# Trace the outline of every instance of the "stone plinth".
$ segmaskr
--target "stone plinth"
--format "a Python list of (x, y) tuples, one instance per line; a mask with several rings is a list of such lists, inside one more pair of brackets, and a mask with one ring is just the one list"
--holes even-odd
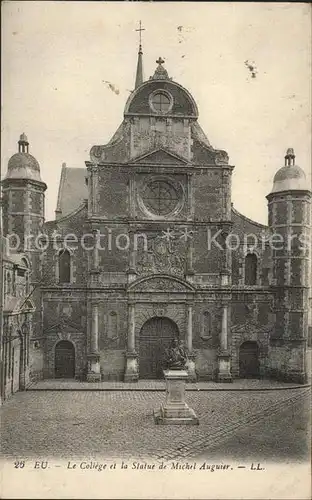
[(99, 382), (101, 381), (100, 362), (100, 358), (99, 353), (93, 353), (88, 355), (88, 364), (87, 381), (92, 383), (93, 382)]
[(220, 382), (232, 382), (231, 367), (231, 357), (229, 352), (225, 351), (221, 351), (218, 355), (218, 370), (217, 381)]
[(173, 424), (177, 425), (181, 424), (188, 425), (197, 425), (199, 422), (194, 410), (189, 407), (185, 401), (185, 391), (186, 381), (189, 376), (187, 371), (182, 369), (178, 370), (169, 369), (164, 371), (164, 375), (166, 380), (166, 398), (165, 403), (161, 406), (159, 410), (154, 410), (154, 420), (156, 424)]
[(136, 352), (127, 352), (126, 355), (126, 368), (124, 378), (124, 382), (137, 382), (139, 377), (138, 368), (138, 356)]
[(188, 373), (188, 382), (195, 382), (197, 381), (197, 377), (195, 367), (195, 357), (196, 357), (195, 353), (190, 353), (188, 356), (187, 362), (187, 366), (186, 366)]

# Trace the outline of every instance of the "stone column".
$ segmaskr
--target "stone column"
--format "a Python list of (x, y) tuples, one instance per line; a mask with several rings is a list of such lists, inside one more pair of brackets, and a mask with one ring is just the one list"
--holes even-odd
[(218, 373), (217, 380), (220, 382), (232, 382), (231, 369), (231, 358), (230, 354), (228, 350), (228, 304), (222, 304), (222, 319), (220, 341), (220, 347), (218, 355)]
[(100, 358), (98, 344), (98, 338), (99, 334), (98, 327), (98, 303), (92, 303), (91, 307), (92, 311), (91, 324), (90, 352), (88, 359), (88, 368), (87, 381), (91, 382), (101, 381), (100, 364)]
[(222, 232), (223, 242), (223, 258), (221, 271), (220, 276), (220, 285), (222, 286), (226, 286), (231, 284), (232, 262), (232, 252), (231, 248), (227, 244), (227, 239), (230, 233), (230, 231), (228, 227), (224, 228)]
[(194, 243), (192, 237), (188, 242), (187, 255), (186, 274), (186, 279), (191, 282), (193, 282), (194, 271), (193, 266), (193, 247)]
[(100, 235), (100, 231), (96, 229), (94, 230), (93, 231), (94, 240), (93, 257), (93, 270), (97, 271), (99, 267), (99, 249)]
[(228, 332), (227, 327), (228, 323), (227, 319), (228, 313), (228, 306), (226, 305), (223, 306), (222, 316), (221, 335), (221, 349), (224, 351), (226, 351), (228, 347)]
[(127, 343), (126, 362), (126, 366), (124, 380), (126, 382), (136, 382), (138, 379), (138, 365), (137, 354), (135, 350), (135, 303), (128, 303), (128, 336)]
[(134, 229), (130, 229), (129, 231), (130, 245), (131, 247), (129, 251), (129, 257), (127, 273), (128, 277), (128, 283), (130, 283), (135, 280), (137, 276), (136, 269), (136, 257), (137, 249), (134, 248), (136, 231)]
[(94, 239), (93, 242), (94, 247), (93, 248), (92, 262), (91, 275), (90, 273), (91, 281), (91, 285), (97, 286), (99, 281), (99, 272), (100, 274), (99, 265), (99, 255), (100, 235), (100, 231), (96, 229), (92, 231)]
[(196, 375), (195, 366), (195, 354), (193, 351), (193, 308), (192, 304), (188, 304), (187, 307), (187, 343), (188, 359), (187, 363), (188, 375), (188, 380), (193, 382), (197, 379)]

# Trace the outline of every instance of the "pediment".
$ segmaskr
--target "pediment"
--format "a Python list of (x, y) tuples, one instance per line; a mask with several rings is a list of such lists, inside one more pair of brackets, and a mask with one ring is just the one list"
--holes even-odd
[(3, 309), (5, 313), (14, 312), (18, 313), (23, 312), (34, 312), (35, 310), (35, 306), (32, 300), (29, 298), (25, 300), (23, 297), (14, 297), (10, 296), (6, 298)]
[(45, 329), (46, 333), (50, 332), (65, 333), (79, 333), (83, 332), (81, 326), (65, 321), (60, 320), (56, 323), (52, 325)]
[(164, 149), (160, 148), (151, 152), (149, 152), (136, 158), (132, 159), (130, 163), (141, 164), (151, 164), (172, 165), (185, 165), (189, 162), (175, 154)]
[(156, 277), (157, 276), (148, 277), (138, 280), (134, 282), (128, 287), (128, 291), (141, 292), (183, 292), (187, 293), (196, 291), (191, 284), (172, 276), (161, 275)]
[(33, 302), (29, 297), (23, 304), (21, 308), (23, 311), (34, 312), (35, 310), (35, 306)]
[(263, 333), (267, 332), (267, 333), (271, 332), (273, 328), (273, 324), (271, 322), (266, 325), (262, 325), (248, 321), (246, 323), (240, 324), (235, 324), (231, 326), (231, 331), (232, 333), (243, 334), (247, 332), (249, 332), (249, 334), (256, 334)]

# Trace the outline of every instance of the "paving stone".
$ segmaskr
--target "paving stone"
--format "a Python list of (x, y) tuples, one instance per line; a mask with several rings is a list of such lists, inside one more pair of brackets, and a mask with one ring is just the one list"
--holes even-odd
[[(307, 433), (309, 414), (306, 405), (309, 392), (308, 388), (271, 391), (238, 392), (234, 391), (196, 392), (187, 392), (187, 402), (194, 409), (200, 420), (200, 426), (158, 426), (154, 424), (152, 413), (164, 400), (164, 392), (143, 391), (139, 392), (127, 391), (30, 391), (18, 393), (1, 408), (1, 447), (3, 456), (16, 458), (39, 457), (57, 457), (66, 459), (81, 458), (107, 459), (115, 457), (124, 458), (138, 457), (147, 459), (179, 459), (210, 455), (208, 451), (218, 446), (224, 446), (227, 440), (234, 441), (236, 437), (258, 425), (266, 432), (271, 420), (280, 414), (290, 421), (296, 434), (296, 415)], [(285, 436), (289, 431), (288, 425), (283, 423)]]

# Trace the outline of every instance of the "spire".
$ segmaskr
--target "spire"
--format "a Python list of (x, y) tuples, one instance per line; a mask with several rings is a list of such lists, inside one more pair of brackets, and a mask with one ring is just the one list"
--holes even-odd
[(143, 82), (143, 60), (142, 55), (143, 57), (142, 44), (142, 32), (146, 29), (142, 28), (142, 24), (140, 20), (139, 22), (139, 28), (135, 30), (139, 32), (139, 45), (138, 58), (136, 76), (135, 85), (135, 89), (139, 87)]

